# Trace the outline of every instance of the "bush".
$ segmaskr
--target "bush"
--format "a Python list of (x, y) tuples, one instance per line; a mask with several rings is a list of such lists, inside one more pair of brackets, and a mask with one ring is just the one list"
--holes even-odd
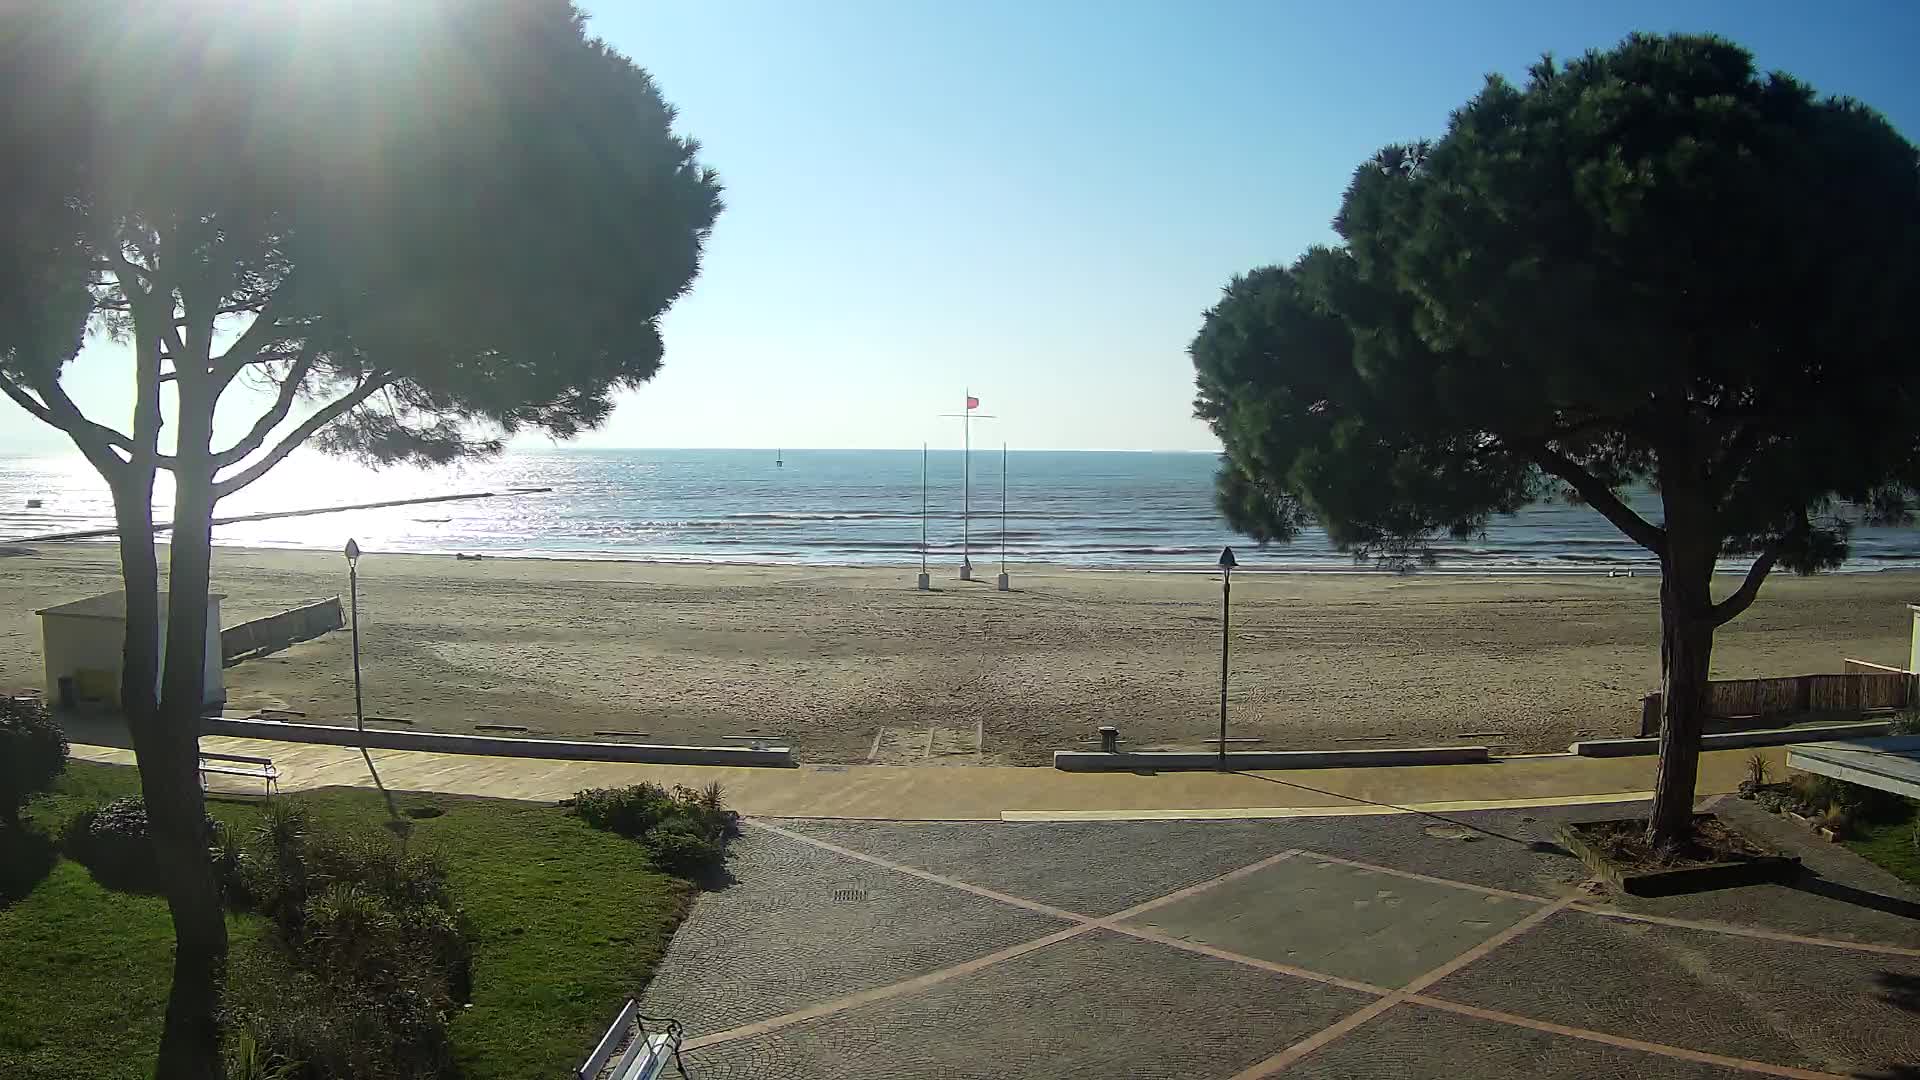
[(311, 1080), (358, 1078), (401, 1080), (444, 1075), (450, 1064), (446, 1026), (471, 986), (471, 939), (468, 922), (452, 896), (444, 866), (432, 853), (406, 849), (384, 833), (319, 830), (296, 804), (275, 807), (253, 835), (253, 849), (242, 853), (244, 890), (276, 927), (266, 942), (234, 968), (226, 1005), (227, 1022), (274, 1060), (299, 1063), (292, 1075)]
[(48, 790), (64, 770), (69, 751), (69, 744), (63, 731), (52, 718), (43, 702), (35, 698), (0, 696), (0, 826), (13, 827), (19, 825), (19, 812), (33, 794)]
[(386, 978), (372, 984), (336, 973), (306, 968), (280, 941), (266, 940), (243, 943), (231, 956), (222, 1019), (232, 1038), (250, 1039), (259, 1058), (293, 1064), (288, 1075), (306, 1080), (430, 1080), (451, 1075), (453, 1058), (446, 1030), (455, 1006), (442, 978), (430, 969), (390, 968)]
[(725, 855), (725, 838), (701, 830), (685, 818), (674, 818), (662, 823), (649, 833), (643, 841), (658, 868), (678, 876), (691, 877), (715, 869), (723, 862)]
[(735, 815), (724, 806), (724, 789), (717, 783), (700, 790), (677, 786), (672, 792), (650, 782), (619, 789), (594, 789), (578, 792), (573, 802), (574, 812), (588, 824), (636, 840), (647, 848), (657, 868), (684, 877), (715, 871), (725, 859), (726, 841), (738, 831)]
[(1904, 819), (1905, 803), (1900, 797), (1875, 789), (1812, 773), (1800, 773), (1793, 776), (1790, 782), (1792, 794), (1801, 804), (1802, 812), (1810, 816), (1824, 815), (1834, 808), (1843, 811), (1847, 822), (1869, 822)]
[(591, 789), (577, 793), (574, 811), (590, 826), (634, 839), (639, 839), (675, 810), (672, 796), (661, 786), (650, 783), (615, 789)]
[(1920, 707), (1910, 706), (1899, 711), (1891, 721), (1890, 732), (1895, 735), (1920, 735)]

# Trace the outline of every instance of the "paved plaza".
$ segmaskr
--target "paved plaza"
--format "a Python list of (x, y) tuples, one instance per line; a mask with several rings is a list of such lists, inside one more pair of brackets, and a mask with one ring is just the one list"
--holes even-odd
[(1717, 809), (1751, 833), (1804, 855), (1806, 880), (1656, 899), (1596, 895), (1583, 890), (1584, 868), (1552, 840), (1555, 820), (1644, 814), (1644, 804), (1367, 817), (1043, 823), (751, 819), (736, 846), (727, 883), (700, 896), (645, 996), (644, 1012), (682, 1019), (689, 1034), (687, 1068), (698, 1080), (874, 1078), (1069, 1078), (1440, 1077), (1547, 1078), (1920, 1077), (1920, 898), (1851, 853), (1729, 798)]

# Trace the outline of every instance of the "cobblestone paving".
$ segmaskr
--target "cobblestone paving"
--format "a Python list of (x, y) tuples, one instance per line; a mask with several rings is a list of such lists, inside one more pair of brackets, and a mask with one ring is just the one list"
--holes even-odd
[(701, 1080), (832, 1080), (857, 1077), (896, 1080), (1110, 1080), (1114, 1078), (1222, 1080), (1371, 1001), (1368, 995), (1315, 984), (1100, 931), (1094, 931), (910, 997), (806, 1023), (768, 1035), (693, 1052), (688, 1067)]
[(1735, 1080), (1750, 1074), (1717, 1066), (1674, 1059), (1457, 1015), (1417, 1005), (1402, 1005), (1289, 1069), (1284, 1076), (1309, 1080), (1353, 1080), (1364, 1076), (1397, 1080), (1619, 1080)]
[(1127, 921), (1129, 925), (1148, 924), (1180, 937), (1251, 956), (1395, 989), (1434, 969), (1537, 910), (1537, 903), (1383, 874), (1302, 854)]
[(1920, 1024), (1910, 1000), (1904, 1008), (1894, 1003), (1901, 987), (1920, 987), (1920, 959), (1743, 938), (1703, 931), (1624, 921), (1576, 912), (1565, 912), (1428, 990), (1431, 996), (1636, 1038), (1773, 1063), (1845, 1074), (1920, 1064)]
[(1272, 821), (1033, 823), (790, 822), (794, 829), (836, 844), (1090, 916), (1106, 915), (1247, 865), (1292, 845)]
[[(750, 825), (730, 864), (735, 884), (700, 897), (643, 1001), (649, 1014), (680, 1016), (695, 1037), (688, 1062), (700, 1078), (1233, 1078), (1252, 1065), (1261, 1076), (1719, 1079), (1787, 1068), (1905, 1080), (1920, 1076), (1920, 956), (1900, 953), (1920, 929), (1909, 893), (1852, 854), (1723, 808), (1742, 828), (1806, 858), (1815, 883), (1653, 900), (1587, 898), (1570, 890), (1585, 873), (1553, 840), (1554, 819), (1626, 816), (1644, 804), (1391, 817), (1073, 824), (772, 822), (792, 837)], [(1673, 927), (1489, 894), (1481, 888), (1573, 899), (1708, 925)], [(1341, 980), (1388, 988), (1451, 971), (1420, 993), (1509, 1017), (1465, 1016)], [(1714, 926), (1877, 944), (1879, 950), (1742, 937)], [(1149, 908), (1121, 923), (1076, 921), (1031, 912), (1011, 897), (1099, 920), (1142, 903)]]
[(1602, 818), (1646, 813), (1646, 803), (1498, 811), (1456, 812), (1396, 816), (1305, 819), (1283, 822), (1285, 845), (1479, 885), (1554, 897), (1588, 877), (1583, 864), (1556, 841), (1553, 828), (1559, 818)]
[(692, 912), (672, 938), (666, 958), (642, 1001), (645, 1014), (676, 1017), (693, 1037), (782, 1014), (825, 999), (905, 979), (1045, 935), (1069, 924), (1048, 917), (900, 874), (752, 828), (734, 842), (728, 866), (736, 884), (700, 896)]

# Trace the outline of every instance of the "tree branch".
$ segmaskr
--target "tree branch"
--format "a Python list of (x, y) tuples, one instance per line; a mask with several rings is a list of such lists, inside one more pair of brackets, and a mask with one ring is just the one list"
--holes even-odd
[(1761, 425), (1754, 422), (1744, 424), (1735, 432), (1724, 453), (1708, 475), (1716, 498), (1723, 497), (1732, 487), (1741, 472), (1759, 450), (1761, 439)]
[(266, 473), (316, 432), (355, 407), (392, 381), (392, 376), (380, 373), (370, 376), (352, 391), (311, 415), (280, 441), (262, 458), (230, 478), (216, 482), (214, 490), (216, 499), (223, 498), (246, 487)]
[(257, 420), (247, 435), (227, 450), (217, 452), (213, 457), (216, 470), (238, 463), (260, 448), (275, 428), (286, 419), (298, 394), (298, 390), (312, 370), (316, 350), (310, 346), (304, 349), (280, 385), (276, 399), (271, 408)]
[[(153, 272), (130, 261), (120, 252), (109, 247), (107, 251), (107, 267), (113, 271), (122, 289), (126, 291), (130, 286), (137, 294), (144, 295), (151, 291)], [(148, 283), (144, 287), (135, 279), (144, 280)]]
[(49, 426), (59, 427), (52, 414), (44, 405), (11, 380), (4, 372), (0, 372), (0, 391), (4, 393), (24, 410)]
[(1733, 619), (1746, 610), (1754, 601), (1762, 584), (1779, 558), (1784, 543), (1775, 543), (1759, 556), (1751, 566), (1741, 586), (1732, 594), (1709, 609), (1709, 617), (1712, 626), (1717, 627)]
[(273, 299), (268, 299), (247, 328), (212, 364), (215, 379), (223, 389), (246, 367), (259, 361), (257, 354), (265, 347), (278, 341), (285, 341), (296, 335), (288, 333), (295, 328), (277, 326)]
[(104, 446), (130, 451), (132, 444), (130, 437), (114, 429), (88, 419), (55, 383), (51, 392), (37, 381), (31, 388), (45, 400), (45, 404), (29, 395), (26, 389), (0, 374), (0, 389), (17, 404), (43, 422), (72, 434), (83, 432)]
[(9, 377), (0, 372), (0, 391), (37, 419), (68, 434), (77, 447), (102, 476), (111, 482), (125, 462), (112, 451), (115, 446), (130, 450), (132, 440), (117, 432), (88, 420), (55, 384), (52, 393), (37, 383), (33, 388), (44, 400), (37, 400)]
[(1796, 514), (1794, 522), (1781, 537), (1768, 546), (1753, 563), (1739, 589), (1722, 601), (1711, 607), (1709, 616), (1714, 627), (1722, 625), (1744, 612), (1756, 599), (1759, 589), (1789, 544), (1806, 536), (1812, 530), (1812, 524), (1803, 510)]
[(1566, 482), (1588, 503), (1631, 539), (1655, 554), (1664, 556), (1666, 549), (1666, 531), (1652, 524), (1625, 504), (1610, 487), (1578, 464), (1541, 443), (1522, 444), (1519, 449), (1540, 468)]

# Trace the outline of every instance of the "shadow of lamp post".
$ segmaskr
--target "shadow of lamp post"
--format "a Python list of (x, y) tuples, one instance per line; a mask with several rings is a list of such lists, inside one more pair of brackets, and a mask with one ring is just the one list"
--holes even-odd
[(1221, 657), (1220, 714), (1218, 752), (1218, 770), (1224, 772), (1228, 770), (1227, 757), (1227, 701), (1229, 658), (1230, 575), (1237, 563), (1232, 547), (1228, 546), (1223, 549), (1218, 561), (1222, 574), (1222, 624)]

